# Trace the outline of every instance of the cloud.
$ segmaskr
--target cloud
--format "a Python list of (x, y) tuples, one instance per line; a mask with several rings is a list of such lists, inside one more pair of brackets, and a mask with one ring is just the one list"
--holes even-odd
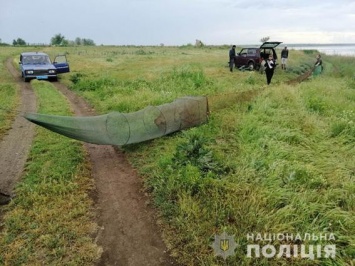
[(317, 0), (313, 1), (297, 0), (286, 1), (282, 0), (269, 1), (253, 0), (248, 1), (222, 0), (117, 0), (76, 0), (60, 2), (59, 6), (54, 6), (52, 2), (44, 0), (36, 0), (36, 5), (28, 1), (13, 0), (3, 2), (0, 12), (0, 38), (4, 41), (10, 42), (19, 37), (30, 43), (49, 43), (51, 37), (59, 33), (72, 40), (77, 37), (93, 39), (97, 44), (119, 44), (155, 45), (162, 43), (169, 45), (180, 45), (194, 42), (197, 38), (208, 44), (257, 44), (262, 37), (269, 36), (273, 39), (290, 43), (308, 42), (355, 42), (355, 38), (352, 29), (355, 22), (355, 3), (351, 0)]

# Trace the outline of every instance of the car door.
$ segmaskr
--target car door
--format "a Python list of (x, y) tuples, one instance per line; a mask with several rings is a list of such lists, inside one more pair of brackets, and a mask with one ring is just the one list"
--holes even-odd
[(245, 48), (241, 50), (236, 57), (236, 60), (235, 61), (237, 66), (239, 67), (247, 64), (247, 58), (248, 50), (249, 49)]
[(54, 58), (53, 65), (56, 67), (58, 75), (60, 73), (66, 73), (70, 72), (69, 64), (68, 63), (65, 55), (58, 55)]

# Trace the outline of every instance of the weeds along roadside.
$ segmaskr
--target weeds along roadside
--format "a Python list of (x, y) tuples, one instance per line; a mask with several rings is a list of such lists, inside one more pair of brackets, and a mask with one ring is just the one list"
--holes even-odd
[(6, 68), (5, 61), (11, 56), (17, 53), (18, 49), (14, 48), (8, 48), (4, 49), (0, 49), (0, 74), (1, 72), (0, 79), (0, 141), (3, 136), (10, 127), (14, 117), (16, 116), (16, 107), (18, 106), (20, 99), (19, 89), (14, 81), (12, 76)]
[[(30, 264), (35, 265), (40, 264), (53, 265), (65, 263), (76, 265), (87, 265), (94, 262), (100, 255), (100, 250), (93, 242), (91, 236), (96, 229), (96, 224), (93, 223), (92, 202), (88, 194), (93, 185), (90, 175), (89, 166), (85, 158), (85, 153), (80, 143), (53, 133), (36, 126), (36, 133), (22, 179), (15, 189), (16, 197), (7, 207), (7, 211), (4, 217), (0, 241), (0, 264), (11, 265)], [(39, 103), (39, 112), (61, 115), (71, 115), (68, 103), (62, 95), (56, 91), (51, 83), (40, 81), (32, 81), (32, 85), (35, 90)]]

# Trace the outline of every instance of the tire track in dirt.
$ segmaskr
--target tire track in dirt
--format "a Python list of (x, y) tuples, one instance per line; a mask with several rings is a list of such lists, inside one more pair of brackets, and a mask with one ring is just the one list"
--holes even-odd
[[(103, 247), (103, 253), (98, 265), (121, 265), (128, 266), (151, 265), (175, 265), (166, 251), (166, 247), (161, 239), (161, 232), (155, 221), (155, 214), (153, 209), (146, 205), (148, 198), (144, 195), (142, 183), (138, 175), (120, 151), (111, 146), (102, 146), (91, 144), (83, 144), (89, 155), (92, 166), (92, 173), (96, 187), (94, 198), (96, 202), (98, 223), (101, 228), (96, 238), (97, 243)], [(18, 71), (13, 65), (11, 58), (6, 61), (6, 67), (15, 79), (21, 90), (21, 100), (17, 110), (18, 114), (14, 120), (11, 128), (0, 142), (0, 191), (12, 195), (15, 186), (22, 174), (33, 138), (35, 125), (27, 121), (22, 114), (26, 112), (36, 112), (36, 97), (29, 83), (23, 83)], [(68, 99), (76, 115), (94, 115), (93, 109), (82, 99), (66, 88), (63, 84), (53, 83)], [(0, 208), (0, 220), (1, 218), (1, 206)]]
[[(149, 199), (144, 195), (142, 182), (139, 176), (126, 159), (121, 151), (113, 146), (89, 144), (85, 143), (84, 146), (89, 155), (92, 167), (92, 174), (95, 181), (96, 191), (94, 197), (96, 202), (97, 212), (97, 219), (100, 229), (96, 238), (97, 242), (103, 249), (103, 253), (98, 265), (148, 266), (165, 265), (176, 265), (169, 256), (164, 243), (161, 238), (161, 232), (155, 220), (156, 216), (154, 210), (146, 204)], [(65, 95), (71, 104), (75, 115), (80, 116), (89, 116), (96, 115), (94, 111), (84, 100), (68, 89), (62, 83), (52, 83)]]
[(20, 88), (20, 102), (17, 110), (17, 114), (11, 126), (11, 128), (2, 139), (0, 143), (0, 191), (9, 195), (13, 195), (13, 190), (17, 181), (19, 180), (23, 171), (34, 134), (34, 126), (25, 119), (22, 115), (25, 112), (35, 112), (37, 108), (36, 105), (36, 97), (29, 83), (22, 82), (17, 69), (12, 65), (12, 58), (9, 58), (6, 62), (6, 67), (15, 79)]

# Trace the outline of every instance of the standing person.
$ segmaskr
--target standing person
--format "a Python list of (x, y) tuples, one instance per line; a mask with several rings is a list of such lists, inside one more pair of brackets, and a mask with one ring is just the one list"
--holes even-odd
[(321, 56), (319, 53), (316, 58), (316, 62), (314, 66), (313, 75), (317, 76), (318, 75), (323, 71), (322, 61)]
[(265, 71), (267, 80), (267, 84), (268, 86), (271, 82), (272, 77), (273, 77), (275, 65), (273, 58), (274, 57), (270, 54), (265, 64), (264, 63), (265, 69)]
[(234, 58), (235, 60), (236, 53), (235, 51), (236, 45), (233, 45), (229, 52), (229, 64), (230, 72), (233, 72), (234, 62)]
[(286, 70), (287, 61), (288, 57), (288, 50), (286, 45), (283, 50), (281, 52), (281, 66), (283, 70)]
[(322, 66), (322, 61), (321, 56), (319, 53), (316, 58), (316, 61), (315, 66), (317, 67), (318, 66)]

